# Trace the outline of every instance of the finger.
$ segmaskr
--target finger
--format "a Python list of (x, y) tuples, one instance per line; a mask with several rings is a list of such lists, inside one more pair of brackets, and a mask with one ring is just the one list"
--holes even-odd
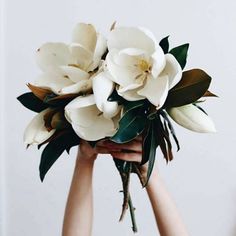
[(112, 141), (112, 143), (108, 143), (107, 146), (109, 149), (114, 148), (118, 148), (131, 151), (138, 152), (142, 152), (142, 144), (141, 142), (136, 140), (132, 140), (131, 142), (122, 144), (113, 143)]
[(129, 153), (115, 152), (111, 152), (111, 154), (113, 157), (114, 158), (121, 160), (127, 161), (131, 161), (138, 162), (140, 163), (142, 158), (140, 154), (141, 153)]
[(115, 148), (113, 149), (112, 150), (105, 147), (100, 146), (96, 146), (95, 149), (96, 152), (102, 154), (110, 154), (111, 151), (115, 152), (119, 152), (122, 150), (118, 149)]

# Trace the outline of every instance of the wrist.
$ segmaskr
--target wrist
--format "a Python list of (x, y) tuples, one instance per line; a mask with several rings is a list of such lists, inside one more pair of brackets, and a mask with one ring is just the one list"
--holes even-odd
[(77, 158), (76, 163), (86, 165), (93, 165), (97, 157), (97, 154), (89, 155), (85, 155), (87, 154), (82, 153), (79, 151), (77, 155)]

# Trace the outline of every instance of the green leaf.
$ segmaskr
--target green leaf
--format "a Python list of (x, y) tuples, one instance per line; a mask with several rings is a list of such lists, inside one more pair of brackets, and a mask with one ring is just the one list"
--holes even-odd
[(124, 114), (129, 111), (133, 109), (139, 108), (143, 108), (144, 111), (147, 107), (148, 109), (148, 100), (144, 99), (142, 100), (134, 101), (130, 102), (126, 102), (124, 105)]
[(123, 104), (128, 101), (126, 100), (118, 94), (116, 89), (115, 88), (109, 97), (108, 97), (107, 101), (114, 101), (118, 102), (119, 105)]
[[(156, 134), (157, 130), (156, 127), (154, 119), (153, 121), (152, 119), (150, 127), (149, 134), (147, 137), (146, 145), (144, 148), (146, 149), (142, 150), (147, 153), (143, 155), (148, 155), (148, 166), (147, 175), (146, 184), (143, 186), (147, 186), (149, 180), (154, 166), (156, 154), (156, 149), (159, 144), (158, 135)], [(147, 158), (146, 156), (145, 158)]]
[(172, 49), (171, 49), (169, 53), (173, 55), (179, 63), (182, 69), (184, 69), (185, 66), (187, 61), (187, 56), (189, 45), (190, 44), (183, 44), (183, 45), (176, 47)]
[(194, 69), (187, 71), (183, 72), (183, 75), (181, 81), (174, 87), (170, 90), (167, 98), (165, 103), (163, 107), (176, 107), (185, 105), (190, 104), (196, 101), (203, 96), (209, 87), (209, 86), (211, 82), (211, 78), (207, 73), (202, 70), (198, 69)]
[(167, 36), (161, 40), (159, 44), (165, 54), (167, 54), (169, 50), (169, 41), (168, 40), (169, 36)]
[(50, 106), (44, 103), (37, 97), (31, 92), (27, 92), (29, 93), (22, 94), (21, 96), (17, 97), (18, 101), (24, 106), (30, 110), (36, 112), (40, 112), (44, 110)]
[(180, 149), (179, 141), (178, 140), (173, 126), (169, 118), (168, 117), (167, 113), (166, 113), (163, 109), (160, 113), (166, 122), (167, 122), (168, 128), (170, 131), (173, 138), (175, 142), (177, 147), (177, 151), (181, 150)]
[(41, 160), (39, 168), (40, 173), (40, 177), (41, 181), (43, 181), (45, 177), (45, 176), (48, 171), (65, 150), (69, 151), (71, 147), (79, 144), (80, 138), (73, 132), (67, 132), (67, 133), (49, 142), (43, 151), (41, 156)]
[(146, 125), (147, 120), (143, 112), (142, 106), (137, 106), (137, 107), (127, 110), (119, 122), (119, 128), (115, 135), (109, 139), (117, 143), (125, 143), (130, 141), (137, 137), (140, 133), (141, 134), (144, 129)]

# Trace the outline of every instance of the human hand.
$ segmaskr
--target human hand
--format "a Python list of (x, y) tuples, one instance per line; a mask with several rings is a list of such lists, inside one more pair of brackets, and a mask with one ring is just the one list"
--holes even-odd
[(95, 147), (93, 147), (86, 141), (81, 139), (80, 145), (78, 147), (77, 161), (82, 162), (94, 162), (96, 159), (98, 154), (110, 154), (111, 151), (116, 152), (120, 151), (122, 149), (118, 148), (108, 148), (108, 146), (106, 144), (107, 140), (102, 140), (96, 143)]
[[(106, 148), (113, 158), (114, 158), (126, 161), (135, 162), (141, 163), (142, 157), (142, 136), (138, 136), (137, 138), (127, 143), (122, 144), (118, 144), (113, 142), (109, 140), (104, 141), (101, 145), (100, 143), (101, 147), (102, 147)], [(140, 165), (140, 170), (143, 176), (146, 176), (148, 167), (147, 163), (143, 165)]]

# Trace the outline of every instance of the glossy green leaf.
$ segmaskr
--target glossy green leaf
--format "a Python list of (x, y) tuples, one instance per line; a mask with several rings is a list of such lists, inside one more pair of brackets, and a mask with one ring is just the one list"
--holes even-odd
[(145, 99), (143, 100), (134, 101), (130, 102), (126, 102), (124, 105), (124, 114), (129, 111), (133, 109), (142, 108), (144, 111), (147, 107), (148, 109), (148, 101)]
[(107, 100), (109, 101), (113, 101), (118, 102), (119, 105), (123, 104), (127, 102), (127, 100), (126, 100), (118, 94), (116, 89), (114, 89), (110, 96), (109, 96)]
[(159, 44), (165, 54), (167, 54), (169, 50), (169, 39), (168, 41), (169, 36), (167, 36), (161, 40)]
[(40, 177), (41, 181), (43, 181), (47, 172), (61, 155), (65, 150), (69, 150), (71, 147), (79, 144), (80, 138), (73, 132), (67, 132), (67, 133), (63, 135), (58, 137), (58, 138), (53, 140), (47, 144), (47, 145), (43, 151), (41, 156), (41, 160), (39, 168), (40, 173)]
[(149, 139), (147, 143), (145, 144), (149, 144), (145, 146), (143, 151), (147, 153), (148, 154), (144, 154), (149, 156), (148, 161), (149, 161), (148, 163), (147, 178), (145, 186), (147, 185), (149, 180), (154, 166), (156, 155), (156, 149), (159, 144), (159, 141), (157, 133), (157, 128), (154, 120), (152, 120), (151, 123), (148, 137), (147, 138)]
[(38, 113), (44, 110), (50, 106), (44, 103), (37, 97), (31, 92), (27, 92), (29, 93), (22, 94), (21, 96), (17, 97), (21, 104), (30, 110)]
[(192, 69), (194, 70), (185, 71), (183, 74), (181, 81), (174, 87), (170, 90), (167, 98), (165, 103), (163, 107), (176, 107), (185, 105), (193, 103), (203, 96), (209, 87), (209, 86), (211, 82), (211, 78), (207, 73), (200, 69)]
[(169, 118), (167, 113), (166, 113), (163, 109), (160, 113), (166, 122), (167, 122), (168, 128), (169, 129), (174, 140), (177, 146), (177, 151), (181, 150), (180, 149), (179, 141), (178, 140), (173, 126)]
[(140, 134), (141, 134), (145, 127), (147, 119), (146, 118), (143, 113), (143, 112), (142, 108), (138, 107), (136, 107), (125, 112), (123, 116), (119, 122), (119, 128), (115, 135), (109, 139), (117, 143), (125, 143), (130, 141), (136, 137)]
[(184, 69), (185, 66), (187, 61), (187, 56), (189, 45), (190, 44), (185, 44), (181, 45), (172, 49), (171, 49), (169, 53), (173, 55), (179, 63), (182, 69)]

